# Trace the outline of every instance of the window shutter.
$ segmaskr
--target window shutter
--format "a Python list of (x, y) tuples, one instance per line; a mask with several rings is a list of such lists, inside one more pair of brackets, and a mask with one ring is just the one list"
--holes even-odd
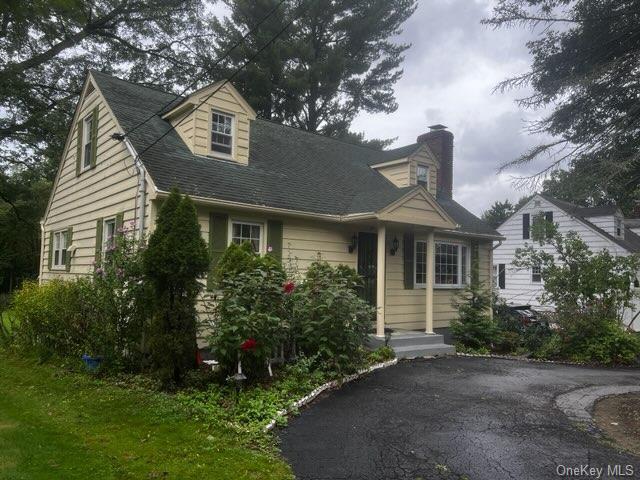
[(51, 270), (52, 268), (53, 255), (54, 237), (54, 233), (52, 230), (50, 233), (49, 240), (48, 261), (48, 269)]
[[(414, 287), (414, 234), (412, 233), (404, 233), (403, 238), (403, 249), (404, 271), (404, 289), (413, 289)], [(427, 272), (427, 275), (431, 275), (431, 272)]]
[(529, 239), (530, 237), (530, 214), (526, 213), (522, 215), (522, 225), (523, 239)]
[(271, 251), (266, 254), (270, 255), (281, 263), (282, 261), (283, 239), (283, 222), (275, 220), (268, 220), (267, 225), (267, 246), (271, 247)]
[(498, 285), (500, 289), (505, 289), (505, 264), (498, 264)]
[[(472, 241), (470, 248), (470, 256), (471, 278), (471, 283), (475, 284), (479, 283), (479, 245), (477, 241)], [(464, 284), (464, 278), (463, 281)]]
[(103, 218), (98, 218), (96, 222), (96, 232), (95, 255), (95, 262), (98, 263), (101, 261), (102, 251), (103, 223)]
[(228, 215), (219, 213), (210, 213), (209, 232), (209, 248), (211, 260), (210, 270), (207, 281), (207, 288), (211, 290), (214, 286), (215, 282), (213, 273), (217, 264), (227, 247), (228, 239)]
[(546, 226), (546, 232), (547, 237), (551, 236), (551, 226), (548, 224), (553, 224), (553, 211), (549, 211), (545, 212), (545, 219), (548, 223)]
[(83, 121), (81, 120), (77, 122), (77, 147), (76, 170), (76, 176), (79, 176), (81, 172), (82, 160), (82, 154), (83, 148), (82, 144), (83, 130)]
[(66, 235), (66, 246), (67, 248), (66, 263), (65, 267), (67, 272), (70, 272), (71, 268), (71, 253), (69, 252), (69, 248), (72, 244), (73, 236), (73, 231), (72, 227), (68, 227)]
[(124, 219), (124, 214), (125, 213), (121, 212), (116, 215), (115, 221), (115, 225), (116, 231), (115, 236), (118, 237), (122, 236), (123, 232), (122, 231)]
[(97, 146), (98, 124), (99, 111), (99, 107), (97, 104), (94, 108), (92, 116), (92, 121), (91, 144), (91, 168), (94, 168), (96, 166)]

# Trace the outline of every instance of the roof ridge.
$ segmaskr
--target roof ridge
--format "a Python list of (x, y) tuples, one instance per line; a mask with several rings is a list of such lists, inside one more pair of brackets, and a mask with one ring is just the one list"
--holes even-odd
[(188, 97), (171, 92), (169, 92), (157, 86), (152, 86), (145, 84), (139, 83), (124, 79), (114, 75), (94, 69), (87, 69), (91, 73), (96, 73), (110, 78), (122, 82), (127, 83), (131, 85), (148, 89), (168, 95), (176, 97), (176, 99), (180, 98), (184, 99)]
[(285, 124), (278, 121), (261, 117), (257, 117), (257, 119), (265, 122), (292, 129), (299, 132), (306, 134), (314, 135), (319, 137), (341, 143), (366, 149), (374, 152), (383, 153), (387, 153), (397, 149), (404, 148), (414, 144), (410, 144), (389, 150), (382, 150), (366, 145), (359, 143), (353, 142), (343, 139), (324, 135), (320, 133), (307, 130), (294, 126)]

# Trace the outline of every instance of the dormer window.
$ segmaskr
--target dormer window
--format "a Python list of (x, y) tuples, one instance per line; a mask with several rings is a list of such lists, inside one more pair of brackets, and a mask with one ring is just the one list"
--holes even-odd
[(419, 164), (418, 163), (416, 172), (417, 182), (420, 185), (428, 186), (428, 179), (429, 171), (428, 166)]
[(211, 149), (214, 152), (220, 153), (228, 156), (232, 156), (233, 142), (233, 130), (234, 116), (219, 111), (213, 110), (212, 113)]
[(616, 216), (615, 221), (615, 235), (620, 238), (624, 237), (623, 236), (623, 231), (624, 229), (623, 222), (622, 218)]

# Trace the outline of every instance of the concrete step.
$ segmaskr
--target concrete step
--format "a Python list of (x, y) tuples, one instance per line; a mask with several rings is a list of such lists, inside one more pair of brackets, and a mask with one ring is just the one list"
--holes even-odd
[[(443, 335), (437, 334), (427, 334), (420, 332), (403, 332), (401, 333), (395, 333), (390, 337), (389, 344), (393, 348), (397, 347), (441, 344), (444, 343), (444, 339)], [(371, 335), (368, 342), (371, 347), (376, 348), (385, 344), (385, 339)]]
[(451, 345), (440, 343), (441, 344), (415, 345), (392, 347), (395, 353), (397, 358), (402, 359), (423, 357), (432, 356), (437, 356), (450, 355), (455, 353), (455, 347)]

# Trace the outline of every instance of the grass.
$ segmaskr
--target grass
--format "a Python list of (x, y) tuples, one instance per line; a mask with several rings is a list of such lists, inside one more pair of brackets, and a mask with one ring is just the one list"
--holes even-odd
[(0, 479), (48, 479), (53, 478), (76, 479), (96, 478), (105, 479), (182, 479), (201, 478), (224, 479), (287, 479), (292, 477), (289, 467), (274, 455), (248, 448), (238, 434), (226, 429), (208, 427), (192, 419), (173, 397), (141, 389), (124, 388), (81, 374), (73, 374), (51, 365), (40, 365), (30, 359), (20, 359), (0, 351)]

